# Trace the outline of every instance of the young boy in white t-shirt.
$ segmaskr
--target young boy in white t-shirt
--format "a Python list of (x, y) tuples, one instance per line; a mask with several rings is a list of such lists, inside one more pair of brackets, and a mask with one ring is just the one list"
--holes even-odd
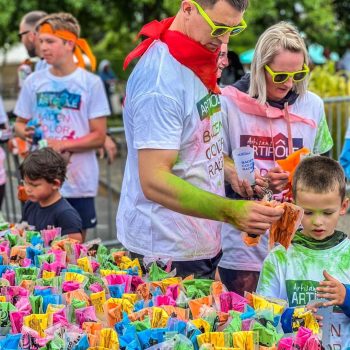
[[(81, 68), (84, 64), (81, 50), (89, 57), (93, 71), (96, 64), (95, 59), (86, 41), (80, 38), (80, 28), (78, 22), (72, 15), (66, 13), (50, 14), (44, 18), (38, 23), (37, 27), (42, 55), (50, 67), (31, 74), (24, 83), (14, 112), (17, 116), (15, 127), (17, 134), (24, 139), (31, 140), (33, 135), (33, 129), (26, 126), (29, 120), (34, 119), (39, 121), (48, 145), (58, 152), (71, 154), (66, 181), (62, 188), (61, 193), (80, 214), (83, 224), (83, 238), (87, 229), (96, 226), (96, 217), (94, 205), (94, 198), (97, 193), (99, 173), (95, 150), (103, 145), (106, 133), (106, 117), (110, 112), (107, 99), (102, 82), (99, 77)], [(78, 65), (74, 59), (74, 55), (78, 59)]]
[(279, 245), (270, 252), (264, 262), (258, 285), (257, 292), (265, 296), (287, 299), (290, 307), (303, 306), (311, 303), (317, 298), (324, 298), (329, 300), (323, 306), (333, 306), (333, 312), (327, 320), (331, 327), (323, 332), (330, 332), (330, 338), (323, 346), (327, 349), (345, 349), (350, 347), (350, 298), (348, 285), (350, 281), (350, 241), (346, 233), (335, 230), (340, 216), (346, 213), (349, 200), (345, 196), (345, 177), (342, 168), (336, 161), (326, 157), (316, 156), (302, 160), (293, 177), (293, 195), (295, 203), (304, 209), (304, 215), (302, 221), (302, 229), (297, 231), (290, 247), (286, 250), (283, 246)]

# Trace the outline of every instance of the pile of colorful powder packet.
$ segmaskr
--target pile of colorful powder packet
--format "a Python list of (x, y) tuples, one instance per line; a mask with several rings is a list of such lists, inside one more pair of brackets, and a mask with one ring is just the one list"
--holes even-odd
[(312, 313), (302, 308), (287, 308), (287, 301), (265, 298), (256, 294), (246, 293), (245, 297), (229, 292), (221, 282), (205, 279), (195, 279), (191, 276), (184, 279), (175, 276), (175, 271), (162, 270), (154, 261), (147, 274), (143, 275), (139, 261), (130, 259), (127, 252), (114, 249), (109, 250), (97, 240), (81, 244), (74, 240), (60, 236), (60, 229), (54, 228), (38, 232), (3, 223), (0, 228), (0, 303), (1, 313), (0, 336), (0, 350), (59, 350), (115, 350), (119, 349), (132, 350), (152, 349), (167, 350), (200, 350), (213, 349), (217, 350), (294, 349), (321, 349), (318, 338), (319, 326)]

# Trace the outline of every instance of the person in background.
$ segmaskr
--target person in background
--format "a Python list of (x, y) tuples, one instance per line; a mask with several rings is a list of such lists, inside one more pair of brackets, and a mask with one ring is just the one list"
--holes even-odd
[(222, 87), (234, 84), (237, 81), (241, 79), (244, 75), (244, 69), (239, 59), (239, 56), (233, 51), (228, 51), (227, 55), (228, 61), (228, 62), (227, 66), (223, 69), (221, 77), (220, 84)]
[(100, 62), (98, 69), (98, 74), (102, 80), (104, 84), (105, 89), (108, 99), (110, 108), (113, 113), (113, 110), (111, 100), (113, 92), (114, 92), (115, 86), (117, 79), (116, 75), (112, 69), (111, 66), (110, 61), (109, 61), (105, 59)]
[[(97, 223), (94, 200), (98, 190), (99, 169), (96, 157), (95, 150), (103, 145), (106, 134), (106, 118), (110, 113), (107, 99), (101, 79), (96, 75), (91, 73), (84, 69), (85, 65), (82, 55), (82, 49), (88, 56), (94, 71), (96, 61), (88, 45), (80, 36), (80, 26), (76, 19), (68, 13), (59, 13), (46, 16), (36, 25), (40, 44), (40, 51), (50, 67), (33, 73), (27, 78), (21, 91), (14, 112), (17, 116), (15, 130), (20, 137), (31, 140), (33, 136), (33, 129), (26, 126), (31, 119), (39, 122), (48, 145), (58, 152), (67, 154), (70, 158), (67, 175), (67, 179), (62, 186), (61, 193), (78, 212), (82, 219), (83, 227), (82, 235), (84, 241), (87, 229), (95, 227)], [(73, 59), (77, 52), (77, 63)]]
[(24, 186), (29, 200), (24, 204), (22, 217), (22, 221), (34, 226), (36, 230), (41, 230), (46, 229), (50, 226), (62, 228), (61, 234), (66, 235), (81, 242), (82, 240), (82, 224), (81, 219), (78, 213), (60, 193), (60, 190), (65, 180), (67, 169), (67, 161), (62, 155), (50, 148), (44, 148), (30, 153), (20, 166), (21, 175), (24, 180)]
[[(0, 95), (0, 144), (8, 141), (11, 136), (11, 132), (9, 126), (7, 113), (6, 113), (2, 97)], [(2, 205), (5, 194), (6, 174), (5, 163), (6, 155), (4, 150), (1, 146), (0, 149), (0, 211), (2, 206)]]
[[(40, 45), (39, 41), (38, 34), (35, 29), (38, 21), (45, 17), (47, 13), (43, 11), (31, 11), (26, 14), (21, 20), (19, 27), (19, 31), (18, 36), (20, 40), (25, 47), (27, 51), (30, 58), (34, 58), (38, 57), (39, 59), (35, 66), (34, 71), (46, 68), (47, 64), (40, 54)], [(20, 86), (24, 85), (21, 81)], [(23, 80), (26, 78), (25, 76)]]
[[(42, 70), (46, 68), (49, 68), (47, 63), (40, 53), (40, 48), (39, 37), (36, 28), (38, 22), (48, 14), (45, 11), (32, 11), (23, 16), (20, 23), (19, 28), (18, 36), (27, 51), (30, 58), (39, 58), (38, 62), (35, 64), (34, 71)], [(113, 162), (117, 155), (117, 145), (111, 135), (107, 135), (103, 147), (99, 148), (98, 151), (100, 158), (103, 158), (106, 151), (109, 163)], [(22, 87), (25, 79), (32, 73), (32, 69), (27, 60), (19, 66), (18, 75), (19, 87)]]
[(226, 44), (222, 44), (220, 50), (218, 58), (217, 66), (217, 75), (218, 83), (220, 86), (220, 81), (222, 73), (222, 72), (228, 64), (228, 59), (227, 55), (228, 49), (228, 45)]

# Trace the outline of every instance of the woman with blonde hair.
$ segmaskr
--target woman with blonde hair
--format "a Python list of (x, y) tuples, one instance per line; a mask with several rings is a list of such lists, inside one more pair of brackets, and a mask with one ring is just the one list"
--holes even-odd
[[(307, 90), (309, 74), (309, 59), (304, 41), (295, 27), (287, 22), (281, 22), (270, 27), (262, 34), (257, 43), (251, 68), (251, 72), (234, 85), (223, 89), (221, 102), (223, 114), (224, 142), (224, 150), (226, 157), (230, 157), (234, 149), (243, 146), (251, 146), (254, 150), (257, 186), (252, 187), (245, 181), (239, 181), (232, 160), (225, 158), (225, 171), (231, 183), (226, 188), (226, 195), (230, 197), (261, 197), (264, 188), (272, 191), (276, 200), (282, 201), (289, 174), (278, 166), (277, 161), (285, 158), (296, 150), (306, 147), (316, 154), (324, 154), (332, 148), (333, 142), (326, 121), (323, 102), (320, 97)], [(255, 291), (263, 261), (267, 254), (268, 233), (264, 235), (260, 243), (255, 248), (244, 244), (240, 232), (226, 223), (222, 230), (222, 242), (223, 256), (219, 264), (220, 277), (229, 290), (242, 294), (246, 291)]]

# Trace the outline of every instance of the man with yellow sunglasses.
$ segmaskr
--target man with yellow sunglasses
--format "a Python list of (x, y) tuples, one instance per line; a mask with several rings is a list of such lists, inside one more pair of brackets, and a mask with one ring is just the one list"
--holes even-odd
[(230, 36), (238, 34), (246, 27), (243, 16), (249, 0), (182, 0), (176, 17), (148, 23), (139, 33), (147, 37), (125, 60), (125, 67), (135, 58), (142, 56), (131, 75), (128, 82), (123, 113), (128, 149), (128, 156), (117, 218), (118, 239), (131, 253), (132, 257), (172, 260), (172, 267), (176, 269), (178, 275), (183, 277), (193, 274), (198, 277), (213, 278), (221, 253), (221, 220), (236, 226), (239, 230), (259, 235), (264, 233), (273, 221), (279, 218), (283, 211), (251, 202), (230, 200), (223, 197), (225, 168), (223, 150), (223, 137), (221, 107), (216, 80), (218, 54), (222, 44), (227, 44)]

